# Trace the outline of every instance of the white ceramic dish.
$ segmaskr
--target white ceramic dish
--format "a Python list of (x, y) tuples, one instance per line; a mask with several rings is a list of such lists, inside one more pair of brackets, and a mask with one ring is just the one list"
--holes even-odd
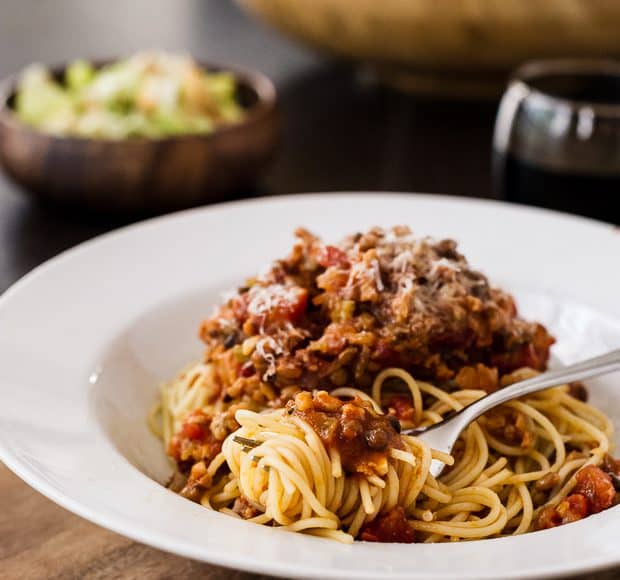
[[(145, 415), (156, 394), (156, 383), (202, 352), (195, 329), (223, 292), (289, 249), (294, 227), (302, 224), (330, 240), (369, 226), (408, 223), (417, 233), (457, 238), (471, 263), (488, 273), (494, 282), (516, 293), (523, 314), (542, 319), (559, 339), (553, 353), (565, 363), (620, 345), (620, 277), (617, 272), (620, 232), (607, 225), (555, 213), (473, 200), (405, 194), (331, 194), (255, 200), (199, 209), (141, 223), (95, 239), (52, 260), (30, 273), (2, 296), (0, 306), (0, 458), (24, 480), (57, 503), (94, 522), (142, 542), (192, 558), (251, 571), (286, 576), (326, 578), (526, 578), (576, 573), (620, 564), (620, 506), (565, 527), (516, 537), (445, 545), (354, 544), (350, 546), (249, 524), (205, 509), (170, 492), (161, 485), (170, 471), (158, 441), (146, 430)], [(620, 375), (592, 382), (593, 401), (606, 409), (620, 426)]]

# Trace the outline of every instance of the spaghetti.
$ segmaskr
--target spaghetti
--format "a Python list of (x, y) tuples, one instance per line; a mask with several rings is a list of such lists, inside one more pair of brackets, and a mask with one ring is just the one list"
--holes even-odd
[[(388, 231), (377, 228), (351, 236), (337, 246), (326, 245), (303, 229), (297, 232), (298, 240), (287, 258), (276, 261), (264, 275), (249, 280), (200, 325), (200, 336), (206, 345), (204, 358), (161, 387), (160, 400), (150, 417), (151, 429), (161, 437), (177, 468), (170, 487), (203, 506), (257, 523), (344, 541), (437, 542), (487, 538), (553, 527), (597, 513), (618, 502), (620, 464), (610, 457), (612, 425), (605, 415), (587, 403), (587, 390), (580, 384), (563, 385), (501, 406), (481, 417), (463, 432), (450, 457), (437, 452), (416, 438), (400, 434), (403, 428), (429, 426), (506, 384), (545, 370), (553, 339), (542, 325), (520, 318), (512, 296), (490, 285), (485, 276), (472, 269), (453, 241), (416, 238), (401, 225)], [(437, 480), (428, 473), (433, 458), (449, 466)]]
[[(481, 538), (523, 533), (536, 527), (536, 519), (550, 507), (556, 509), (577, 486), (577, 475), (588, 466), (601, 466), (611, 448), (612, 424), (602, 412), (570, 395), (567, 384), (506, 404), (469, 426), (458, 441), (456, 461), (431, 449), (414, 437), (400, 436), (404, 449), (390, 449), (386, 467), (375, 474), (345, 473), (337, 450), (326, 447), (311, 424), (290, 411), (296, 406), (259, 413), (241, 408), (235, 412), (239, 428), (225, 439), (220, 452), (206, 466), (202, 479), (209, 482), (198, 499), (205, 507), (240, 517), (232, 508), (242, 500), (250, 522), (280, 526), (290, 531), (301, 531), (346, 542), (359, 537), (373, 540), (372, 523), (399, 507), (418, 541), (432, 542)], [(485, 395), (483, 390), (460, 390), (449, 392), (414, 378), (404, 370), (389, 368), (378, 375), (372, 387), (372, 398), (364, 392), (349, 388), (332, 391), (338, 398), (372, 402), (373, 409), (385, 408), (392, 388), (406, 385), (411, 401), (423, 402), (414, 411), (421, 426), (429, 425)], [(210, 373), (207, 365), (197, 364), (174, 381), (162, 386), (161, 400), (150, 420), (168, 446), (187, 418), (203, 407)], [(528, 425), (519, 443), (508, 443), (497, 434), (496, 417), (516, 412)], [(439, 459), (452, 466), (437, 481), (429, 473), (431, 459)], [(536, 372), (525, 368), (504, 378), (508, 382), (530, 376)]]

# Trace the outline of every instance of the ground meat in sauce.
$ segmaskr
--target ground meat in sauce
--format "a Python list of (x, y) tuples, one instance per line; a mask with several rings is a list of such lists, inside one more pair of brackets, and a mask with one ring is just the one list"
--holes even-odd
[(485, 276), (472, 269), (451, 240), (434, 241), (413, 236), (407, 227), (400, 226), (387, 231), (376, 228), (350, 237), (337, 246), (325, 244), (305, 230), (297, 230), (298, 242), (288, 257), (275, 262), (265, 274), (246, 283), (201, 326), (200, 334), (207, 346), (204, 360), (213, 364), (222, 387), (220, 397), (244, 397), (268, 406), (281, 406), (280, 392), (289, 387), (310, 391), (349, 385), (368, 390), (375, 375), (384, 368), (395, 365), (409, 371), (416, 377), (441, 383), (456, 377), (461, 388), (477, 387), (489, 391), (497, 387), (494, 377), (524, 366), (544, 370), (553, 339), (542, 326), (519, 318), (511, 295), (491, 286)]
[(614, 458), (610, 455), (606, 454), (603, 459), (603, 461), (601, 465), (601, 469), (607, 473), (613, 475), (620, 476), (620, 460)]
[(580, 401), (587, 402), (588, 398), (588, 391), (584, 384), (579, 381), (574, 381), (576, 382), (569, 383), (569, 387), (568, 394)]
[(236, 499), (232, 508), (234, 512), (244, 519), (250, 519), (260, 514), (260, 510), (256, 509), (247, 499), (247, 498), (243, 495)]
[(208, 473), (205, 461), (200, 461), (191, 466), (187, 481), (179, 493), (186, 498), (196, 502), (199, 502), (204, 492), (212, 483), (212, 478)]
[(601, 465), (601, 469), (610, 476), (613, 485), (616, 492), (612, 505), (616, 505), (620, 504), (620, 461), (607, 454), (606, 454)]
[(498, 371), (497, 368), (490, 368), (478, 362), (476, 365), (462, 367), (457, 374), (455, 378), (455, 383), (460, 389), (469, 390), (481, 390), (490, 393), (498, 389), (499, 385)]
[(507, 406), (502, 406), (494, 409), (488, 412), (484, 415), (483, 422), (484, 427), (489, 434), (507, 445), (519, 447), (523, 449), (528, 449), (533, 445), (536, 439), (534, 430), (534, 426), (530, 418), (523, 413)]
[(387, 513), (379, 516), (372, 521), (362, 527), (360, 534), (360, 540), (364, 541), (375, 542), (408, 543), (415, 543), (415, 533), (407, 521), (404, 510), (401, 506), (397, 506)]
[[(191, 413), (169, 443), (168, 454), (177, 461), (182, 476), (172, 484), (184, 496), (198, 502), (211, 481), (206, 467), (221, 449), (222, 440), (238, 427), (233, 415), (237, 409), (287, 408), (290, 413), (309, 422), (327, 448), (338, 450), (345, 473), (384, 474), (390, 448), (403, 448), (399, 422), (414, 422), (411, 396), (397, 393), (385, 398), (386, 415), (377, 414), (370, 403), (357, 398), (345, 402), (329, 395), (329, 391), (339, 386), (352, 386), (368, 391), (375, 376), (383, 369), (394, 365), (450, 390), (457, 388), (492, 392), (503, 386), (508, 373), (524, 366), (544, 371), (553, 339), (542, 325), (519, 318), (512, 296), (490, 285), (486, 277), (471, 268), (452, 240), (435, 241), (413, 237), (408, 228), (400, 226), (387, 231), (376, 228), (350, 237), (337, 246), (327, 245), (305, 230), (297, 230), (298, 242), (287, 258), (276, 261), (264, 275), (250, 280), (201, 324), (200, 335), (206, 345), (205, 360), (214, 371), (208, 404), (218, 403), (226, 410), (212, 417), (199, 410)], [(618, 503), (620, 488), (620, 462), (607, 455), (600, 467), (589, 466), (576, 473), (576, 486), (558, 505), (543, 507), (533, 525), (537, 529), (550, 528), (587, 517)], [(530, 418), (506, 406), (486, 414), (481, 423), (490, 434), (509, 445), (529, 449), (535, 438)], [(415, 535), (400, 506), (362, 526), (361, 540), (381, 542), (414, 542)], [(548, 492), (559, 484), (557, 474), (550, 474), (531, 486), (542, 504), (548, 500)], [(232, 510), (248, 520), (260, 512), (243, 497), (237, 499)], [(568, 393), (577, 400), (587, 401), (588, 392), (582, 383), (570, 383)], [(453, 451), (457, 459), (465, 452), (460, 440)]]
[(576, 521), (582, 519), (588, 515), (588, 508), (587, 499), (583, 496), (579, 494), (571, 494), (555, 506), (548, 506), (542, 509), (537, 518), (534, 526), (536, 530), (548, 529)]
[(598, 467), (594, 466), (587, 466), (579, 471), (576, 476), (577, 484), (572, 493), (583, 495), (587, 499), (590, 513), (598, 513), (608, 508), (612, 505), (615, 495), (615, 491), (611, 476)]
[(199, 409), (189, 415), (183, 424), (179, 432), (173, 436), (168, 447), (168, 453), (177, 463), (182, 473), (187, 473), (194, 463), (204, 460), (210, 461), (220, 452), (222, 441), (217, 439), (212, 433), (211, 426), (212, 418)]
[(393, 416), (402, 422), (414, 422), (415, 414), (411, 396), (402, 394), (397, 394), (390, 397), (387, 402), (387, 413)]
[(403, 445), (399, 435), (399, 423), (394, 417), (377, 414), (370, 403), (357, 398), (350, 401), (342, 401), (323, 391), (313, 393), (301, 392), (287, 406), (288, 412), (308, 422), (317, 433), (327, 449), (335, 448), (339, 453), (344, 471), (351, 473), (360, 473), (368, 475), (383, 474), (387, 471), (387, 458), (391, 448), (403, 449)]
[(576, 521), (609, 508), (614, 504), (616, 497), (616, 491), (610, 475), (598, 467), (590, 465), (580, 470), (576, 475), (576, 484), (570, 495), (555, 506), (547, 506), (541, 510), (534, 525), (535, 529), (546, 529)]

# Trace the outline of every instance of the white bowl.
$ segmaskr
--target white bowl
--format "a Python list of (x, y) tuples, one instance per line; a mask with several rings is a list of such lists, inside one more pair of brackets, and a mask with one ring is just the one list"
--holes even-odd
[[(208, 315), (222, 292), (288, 251), (294, 226), (303, 225), (331, 240), (372, 225), (410, 224), (417, 233), (458, 239), (465, 254), (497, 283), (516, 292), (523, 314), (543, 320), (558, 338), (554, 356), (567, 363), (620, 345), (620, 280), (615, 271), (620, 250), (620, 234), (610, 226), (561, 214), (487, 202), (443, 197), (397, 194), (326, 194), (255, 200), (184, 212), (134, 225), (90, 241), (42, 265), (13, 286), (0, 301), (0, 458), (23, 479), (57, 503), (94, 522), (142, 542), (188, 557), (236, 568), (284, 576), (327, 578), (529, 578), (580, 572), (619, 564), (620, 507), (613, 508), (574, 524), (518, 537), (439, 545), (367, 544), (347, 545), (252, 524), (208, 511), (162, 487), (171, 470), (158, 440), (147, 429), (145, 418), (158, 384), (202, 351), (195, 333), (200, 319)], [(591, 382), (593, 399), (620, 424), (620, 375)]]

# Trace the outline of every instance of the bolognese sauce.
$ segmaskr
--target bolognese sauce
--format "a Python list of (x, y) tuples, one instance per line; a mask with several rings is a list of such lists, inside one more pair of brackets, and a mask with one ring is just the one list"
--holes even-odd
[(541, 511), (536, 522), (536, 529), (546, 529), (582, 519), (592, 514), (598, 513), (612, 506), (616, 496), (616, 492), (611, 476), (597, 466), (592, 465), (582, 468), (576, 475), (576, 484), (571, 493), (555, 506), (548, 506)]
[[(511, 295), (491, 286), (484, 275), (471, 268), (452, 240), (435, 241), (413, 236), (408, 228), (401, 226), (388, 231), (377, 228), (351, 236), (337, 246), (323, 244), (319, 239), (303, 229), (296, 231), (298, 241), (287, 258), (275, 262), (265, 274), (246, 283), (200, 327), (200, 336), (206, 344), (205, 361), (220, 366), (222, 379), (236, 392), (253, 392), (262, 383), (270, 401), (278, 399), (282, 390), (290, 386), (309, 391), (319, 388), (330, 389), (349, 383), (368, 388), (374, 376), (384, 368), (395, 365), (423, 379), (441, 382), (454, 379), (464, 388), (481, 388), (489, 392), (498, 387), (497, 376), (525, 366), (542, 371), (546, 366), (550, 347), (554, 340), (542, 325), (520, 319)], [(235, 370), (231, 375), (229, 352), (235, 352)]]
[(401, 424), (392, 416), (378, 414), (370, 403), (357, 398), (347, 401), (331, 396), (325, 390), (313, 393), (301, 392), (286, 406), (289, 414), (301, 417), (314, 429), (327, 449), (335, 449), (339, 454), (342, 466), (348, 473), (362, 473), (367, 475), (384, 474), (387, 469), (387, 459), (390, 449), (402, 449), (399, 433)]
[[(520, 318), (511, 295), (491, 285), (485, 276), (470, 266), (453, 241), (415, 237), (408, 228), (401, 226), (386, 230), (375, 228), (350, 236), (338, 245), (328, 245), (304, 229), (297, 230), (297, 242), (288, 256), (273, 263), (264, 274), (248, 280), (201, 324), (199, 334), (206, 346), (203, 359), (163, 388), (160, 410), (167, 427), (161, 432), (183, 484), (172, 486), (183, 495), (208, 507), (261, 523), (343, 539), (344, 528), (349, 537), (374, 542), (442, 541), (487, 537), (553, 527), (598, 513), (618, 503), (620, 463), (603, 453), (610, 448), (611, 424), (602, 413), (587, 404), (587, 388), (574, 382), (487, 412), (456, 443), (449, 459), (400, 430), (433, 425), (478, 398), (545, 369), (553, 339), (543, 325)], [(455, 460), (437, 480), (428, 472), (432, 459)], [(499, 516), (516, 509), (507, 521)]]

